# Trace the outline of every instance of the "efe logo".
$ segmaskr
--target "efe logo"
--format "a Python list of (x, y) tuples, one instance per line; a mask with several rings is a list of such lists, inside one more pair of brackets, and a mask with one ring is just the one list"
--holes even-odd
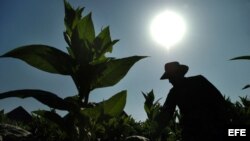
[(228, 129), (228, 136), (246, 136), (246, 129)]

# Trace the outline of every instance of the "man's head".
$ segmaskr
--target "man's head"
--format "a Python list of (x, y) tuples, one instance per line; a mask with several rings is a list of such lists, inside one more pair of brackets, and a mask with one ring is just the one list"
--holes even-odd
[(165, 66), (165, 71), (163, 75), (162, 75), (160, 79), (162, 80), (165, 79), (169, 79), (169, 80), (171, 83), (177, 79), (179, 79), (184, 78), (184, 77), (188, 70), (188, 66), (179, 64), (179, 62), (168, 62), (170, 63), (166, 63)]

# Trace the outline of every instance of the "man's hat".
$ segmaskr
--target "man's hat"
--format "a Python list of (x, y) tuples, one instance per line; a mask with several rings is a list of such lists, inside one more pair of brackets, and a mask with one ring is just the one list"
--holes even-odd
[(169, 79), (170, 76), (184, 76), (187, 72), (189, 68), (187, 67), (189, 66), (179, 64), (179, 62), (169, 62), (171, 63), (166, 63), (165, 66), (165, 72), (161, 77), (160, 79), (162, 80), (165, 79)]

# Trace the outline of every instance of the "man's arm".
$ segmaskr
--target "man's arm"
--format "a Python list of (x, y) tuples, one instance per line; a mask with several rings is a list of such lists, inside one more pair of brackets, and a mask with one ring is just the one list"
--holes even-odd
[(159, 114), (156, 118), (155, 121), (157, 122), (158, 126), (158, 132), (160, 132), (166, 127), (173, 116), (174, 112), (176, 108), (176, 95), (172, 89), (171, 90), (168, 95), (164, 104)]

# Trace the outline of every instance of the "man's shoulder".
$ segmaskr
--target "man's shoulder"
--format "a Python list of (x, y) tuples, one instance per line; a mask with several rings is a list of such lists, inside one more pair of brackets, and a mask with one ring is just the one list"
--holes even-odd
[(205, 83), (209, 81), (202, 75), (195, 75), (197, 76), (193, 76), (187, 77), (187, 82), (190, 83)]
[(187, 80), (192, 80), (203, 79), (207, 80), (206, 79), (203, 75), (195, 75), (197, 76), (193, 76), (187, 77)]

